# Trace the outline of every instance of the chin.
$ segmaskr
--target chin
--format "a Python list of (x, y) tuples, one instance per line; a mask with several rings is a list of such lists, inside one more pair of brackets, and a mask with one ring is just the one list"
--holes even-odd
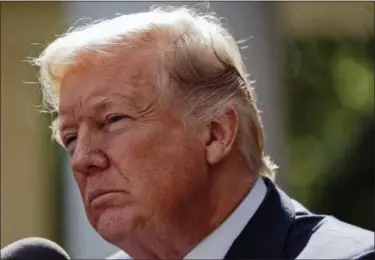
[(110, 243), (115, 244), (127, 239), (128, 237), (132, 237), (131, 235), (135, 230), (137, 226), (137, 221), (139, 225), (139, 217), (135, 212), (131, 212), (129, 209), (117, 208), (110, 208), (103, 211), (97, 219), (94, 227), (101, 237)]

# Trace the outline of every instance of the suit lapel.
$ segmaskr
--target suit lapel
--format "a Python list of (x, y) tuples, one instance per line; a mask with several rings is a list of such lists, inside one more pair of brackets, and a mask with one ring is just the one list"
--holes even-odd
[(226, 255), (224, 259), (240, 259), (281, 258), (285, 257), (285, 249), (288, 233), (293, 221), (295, 213), (294, 207), (290, 198), (285, 193), (280, 190), (269, 179), (263, 178), (268, 188), (266, 196), (264, 200), (257, 211), (241, 233), (234, 242)]

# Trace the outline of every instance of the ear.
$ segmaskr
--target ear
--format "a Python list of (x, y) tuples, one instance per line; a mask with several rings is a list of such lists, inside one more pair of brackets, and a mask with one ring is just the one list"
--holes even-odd
[(207, 129), (206, 136), (206, 159), (209, 165), (213, 165), (218, 163), (227, 155), (228, 155), (233, 148), (237, 136), (239, 125), (239, 116), (237, 111), (233, 106), (229, 109), (219, 118), (211, 122)]

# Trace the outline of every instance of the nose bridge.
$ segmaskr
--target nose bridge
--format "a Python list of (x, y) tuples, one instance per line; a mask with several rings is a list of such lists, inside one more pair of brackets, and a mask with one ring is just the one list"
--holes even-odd
[(79, 172), (84, 172), (93, 165), (95, 165), (94, 158), (94, 154), (98, 149), (96, 141), (98, 139), (94, 137), (92, 131), (89, 131), (89, 128), (81, 129), (81, 130), (77, 137), (76, 143), (72, 157), (72, 168)]
[(94, 149), (93, 145), (94, 145), (92, 141), (91, 140), (89, 133), (85, 133), (78, 136), (77, 139), (75, 150), (76, 151), (75, 154), (81, 155), (81, 156), (90, 154)]

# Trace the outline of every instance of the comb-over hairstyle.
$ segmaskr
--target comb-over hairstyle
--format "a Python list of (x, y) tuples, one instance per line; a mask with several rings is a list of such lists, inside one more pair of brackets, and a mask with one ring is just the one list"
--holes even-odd
[[(148, 58), (152, 64), (155, 86), (159, 92), (160, 99), (164, 105), (179, 101), (177, 105), (183, 106), (183, 119), (187, 126), (198, 123), (204, 123), (219, 117), (231, 107), (237, 109), (240, 119), (239, 130), (236, 143), (252, 170), (273, 179), (276, 167), (264, 153), (264, 146), (261, 120), (255, 102), (254, 92), (247, 74), (237, 43), (233, 37), (223, 25), (222, 20), (212, 13), (201, 12), (196, 9), (185, 7), (160, 7), (151, 9), (151, 11), (118, 16), (112, 19), (104, 20), (78, 28), (70, 30), (50, 44), (38, 58), (34, 60), (35, 64), (40, 67), (40, 81), (42, 85), (44, 100), (52, 111), (58, 112), (60, 83), (66, 72), (74, 66), (89, 62), (90, 57), (102, 57), (115, 55), (119, 58), (128, 51), (134, 48), (140, 49), (152, 45), (153, 56)], [(58, 140), (55, 122), (52, 127), (55, 136)]]

